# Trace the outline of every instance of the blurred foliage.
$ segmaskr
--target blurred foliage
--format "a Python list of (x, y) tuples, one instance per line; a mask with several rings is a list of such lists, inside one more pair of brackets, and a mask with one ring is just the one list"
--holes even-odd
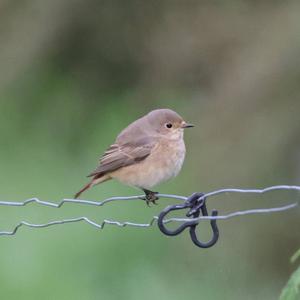
[[(0, 130), (1, 200), (22, 201), (33, 196), (53, 201), (72, 196), (86, 181), (85, 175), (95, 168), (98, 157), (127, 124), (154, 108), (170, 107), (198, 126), (186, 132), (187, 156), (183, 170), (177, 178), (159, 187), (160, 192), (188, 195), (195, 191), (207, 191), (224, 187), (262, 187), (279, 184), (300, 184), (300, 124), (299, 120), (300, 104), (300, 1), (250, 1), (244, 0), (220, 1), (160, 1), (28, 0), (23, 1), (1, 0), (0, 5)], [(83, 224), (75, 224), (40, 230), (21, 229), (15, 237), (1, 238), (0, 277), (2, 299), (148, 299), (159, 298), (172, 300), (195, 297), (206, 299), (277, 299), (294, 268), (288, 264), (289, 257), (299, 246), (299, 210), (263, 217), (253, 216), (220, 223), (221, 237), (217, 246), (205, 252), (195, 248), (185, 236), (169, 239), (161, 235), (157, 229), (107, 228), (99, 232)], [(114, 203), (101, 208), (66, 206), (57, 210), (33, 205), (22, 208), (0, 207), (1, 230), (10, 230), (15, 223), (22, 220), (38, 223), (83, 215), (100, 222), (103, 218), (141, 222), (147, 221), (170, 202), (162, 200), (157, 207), (148, 208), (142, 203)], [(209, 203), (210, 208), (217, 208), (222, 213), (249, 208), (281, 205), (296, 198), (297, 193), (277, 192), (269, 195), (220, 197)], [(86, 199), (101, 200), (112, 195), (130, 195), (138, 192), (115, 182), (108, 182), (85, 193)]]
[[(281, 300), (295, 300), (299, 299), (300, 295), (300, 265), (296, 270), (291, 276), (287, 284), (284, 288), (281, 294), (280, 299)], [(300, 249), (292, 256), (291, 261), (291, 262), (295, 262), (300, 256)]]
[(300, 286), (300, 267), (298, 267), (298, 269), (293, 273), (286, 286), (283, 290), (281, 296), (280, 295), (280, 300), (295, 300), (299, 299), (300, 295), (300, 290), (299, 292)]

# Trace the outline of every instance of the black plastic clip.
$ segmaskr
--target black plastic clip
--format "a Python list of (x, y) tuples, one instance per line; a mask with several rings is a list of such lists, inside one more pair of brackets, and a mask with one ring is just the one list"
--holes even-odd
[[(169, 236), (175, 236), (183, 232), (187, 228), (189, 227), (190, 236), (192, 240), (195, 245), (201, 248), (207, 248), (211, 247), (218, 241), (219, 235), (219, 231), (215, 220), (211, 220), (210, 223), (212, 230), (213, 234), (211, 239), (207, 242), (203, 242), (199, 240), (197, 236), (196, 229), (199, 223), (199, 220), (193, 220), (183, 223), (177, 228), (173, 230), (166, 228), (164, 221), (164, 219), (170, 212), (178, 210), (190, 208), (186, 215), (187, 217), (191, 217), (194, 219), (199, 217), (202, 212), (202, 216), (208, 216), (208, 213), (206, 205), (206, 199), (203, 193), (193, 193), (184, 203), (176, 205), (171, 205), (167, 207), (159, 214), (158, 221), (158, 226), (162, 233)], [(214, 217), (218, 215), (218, 210), (212, 210), (212, 216)]]

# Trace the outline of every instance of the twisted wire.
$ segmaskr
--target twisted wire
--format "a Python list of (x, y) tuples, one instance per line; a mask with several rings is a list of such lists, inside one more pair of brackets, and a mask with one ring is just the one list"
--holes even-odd
[[(118, 221), (105, 219), (100, 223), (95, 222), (86, 217), (82, 217), (52, 221), (44, 224), (33, 224), (26, 221), (21, 221), (14, 227), (12, 231), (0, 231), (0, 236), (8, 236), (15, 235), (19, 228), (23, 226), (34, 228), (42, 228), (69, 223), (84, 222), (98, 229), (103, 229), (106, 224), (122, 227), (129, 226), (143, 228), (151, 227), (159, 217), (154, 216), (149, 223), (120, 222)], [(114, 201), (140, 200), (144, 200), (144, 195), (136, 195), (138, 196), (116, 197), (111, 197), (99, 202), (95, 201), (75, 199), (64, 199), (57, 203), (41, 200), (37, 198), (32, 198), (19, 202), (0, 201), (0, 206), (24, 206), (30, 203), (34, 203), (55, 208), (60, 208), (66, 203), (89, 205), (98, 206), (102, 206), (107, 203)], [(225, 220), (240, 216), (259, 214), (263, 214), (286, 211), (295, 208), (299, 203), (295, 203), (279, 207), (254, 209), (233, 212), (226, 215), (212, 216), (201, 216), (195, 219), (179, 218), (170, 218), (165, 220), (165, 223), (176, 222), (185, 222), (193, 220), (210, 220), (214, 219), (219, 220)], [(207, 199), (214, 196), (225, 193), (253, 193), (260, 194), (277, 190), (291, 190), (300, 191), (300, 186), (279, 185), (277, 186), (273, 186), (262, 189), (243, 189), (229, 188), (221, 189), (204, 194), (203, 198)], [(166, 198), (184, 201), (188, 199), (188, 197), (169, 194), (158, 194), (157, 196), (161, 198)]]

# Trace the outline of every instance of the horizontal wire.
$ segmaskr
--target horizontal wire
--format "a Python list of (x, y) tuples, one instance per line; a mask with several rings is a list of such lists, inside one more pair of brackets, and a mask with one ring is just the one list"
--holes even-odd
[(252, 193), (261, 194), (272, 191), (279, 190), (291, 190), (300, 191), (300, 186), (291, 185), (293, 186), (287, 185), (276, 185), (278, 186), (273, 186), (261, 189), (246, 189), (228, 188), (222, 189), (211, 192), (208, 193), (199, 198), (199, 200), (205, 197), (207, 198), (209, 197), (218, 195), (224, 193)]
[[(104, 229), (105, 224), (114, 225), (121, 227), (130, 226), (143, 228), (152, 226), (154, 222), (159, 218), (155, 215), (149, 223), (144, 223), (122, 222), (111, 220), (105, 220), (99, 224), (86, 217), (81, 217), (54, 221), (42, 224), (34, 224), (24, 221), (22, 221), (16, 225), (12, 231), (0, 231), (0, 235), (14, 235), (20, 227), (25, 226), (33, 228), (43, 228), (62, 224), (79, 222), (83, 221), (99, 229)], [(102, 206), (107, 203), (114, 201), (139, 200), (145, 200), (145, 195), (137, 195), (139, 196), (115, 197), (111, 197), (99, 202), (95, 201), (75, 199), (64, 199), (57, 203), (47, 201), (43, 201), (37, 198), (31, 198), (21, 202), (16, 202), (0, 201), (0, 205), (5, 206), (24, 206), (30, 203), (35, 203), (46, 206), (57, 208), (59, 208), (66, 203), (81, 204), (87, 205)], [(299, 203), (295, 203), (288, 205), (279, 207), (271, 208), (254, 209), (234, 212), (226, 215), (212, 216), (201, 216), (197, 218), (171, 218), (164, 221), (165, 223), (176, 222), (184, 222), (196, 220), (226, 220), (235, 217), (253, 214), (262, 214), (285, 211), (296, 207)], [(205, 194), (198, 199), (212, 197), (224, 193), (255, 193), (260, 194), (276, 190), (293, 190), (300, 191), (300, 186), (279, 185), (277, 186), (273, 186), (262, 189), (245, 189), (227, 188), (214, 191)], [(158, 197), (163, 198), (175, 199), (184, 201), (188, 199), (188, 197), (169, 194), (157, 194)]]
[(262, 214), (278, 212), (289, 210), (298, 206), (298, 203), (293, 203), (291, 204), (279, 207), (268, 208), (254, 209), (247, 210), (230, 213), (226, 215), (212, 216), (201, 216), (197, 218), (172, 218), (166, 220), (168, 221), (187, 222), (191, 221), (204, 220), (225, 220), (240, 216), (256, 214)]
[[(0, 201), (0, 206), (24, 206), (30, 203), (34, 202), (41, 205), (57, 208), (59, 208), (66, 203), (71, 203), (89, 205), (98, 206), (102, 206), (107, 203), (114, 201), (139, 200), (145, 200), (145, 195), (139, 195), (135, 196), (129, 196), (111, 197), (99, 202), (95, 201), (76, 199), (72, 199), (66, 198), (57, 203), (46, 201), (41, 200), (35, 197), (34, 198), (30, 198), (22, 202), (18, 202)], [(262, 189), (247, 189), (227, 188), (214, 191), (205, 194), (199, 198), (200, 200), (204, 198), (208, 198), (214, 196), (224, 193), (255, 193), (260, 194), (276, 190), (291, 190), (300, 191), (300, 186), (279, 185), (277, 186), (273, 186)], [(158, 197), (163, 198), (175, 199), (179, 200), (184, 201), (188, 199), (188, 197), (170, 194), (157, 194)]]
[[(98, 201), (94, 201), (77, 199), (72, 199), (66, 198), (62, 200), (58, 203), (40, 200), (39, 198), (33, 197), (35, 198), (30, 198), (22, 202), (18, 202), (0, 201), (0, 206), (25, 206), (31, 203), (36, 203), (42, 205), (51, 207), (55, 208), (59, 208), (61, 207), (66, 203), (71, 203), (89, 205), (98, 206), (102, 206), (107, 203), (115, 201), (138, 200), (144, 200), (145, 202), (145, 195), (138, 195), (136, 196), (115, 197), (111, 197), (99, 202)], [(157, 197), (164, 198), (175, 199), (184, 201), (187, 200), (187, 197), (177, 195), (167, 194), (156, 194)]]
[[(103, 220), (100, 224), (93, 221), (86, 217), (81, 217), (69, 219), (54, 221), (42, 224), (34, 224), (24, 221), (18, 223), (12, 231), (0, 231), (0, 235), (13, 235), (17, 232), (20, 227), (24, 226), (34, 228), (42, 228), (69, 223), (81, 222), (83, 221), (99, 229), (103, 229), (106, 224), (113, 225), (121, 227), (125, 227), (127, 226), (144, 228), (153, 226), (154, 222), (158, 219), (158, 216), (154, 216), (150, 222), (148, 223), (122, 222), (111, 220)], [(285, 211), (296, 207), (299, 203), (295, 203), (288, 205), (279, 207), (262, 209), (255, 209), (249, 210), (239, 211), (225, 215), (219, 216), (203, 216), (196, 218), (192, 218), (188, 219), (184, 218), (171, 218), (164, 220), (165, 224), (173, 222), (184, 222), (196, 220), (225, 220), (236, 217), (254, 214), (261, 214)]]

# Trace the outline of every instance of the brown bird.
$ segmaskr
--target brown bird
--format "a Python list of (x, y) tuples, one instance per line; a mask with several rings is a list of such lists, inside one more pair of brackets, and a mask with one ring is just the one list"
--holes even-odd
[(80, 190), (75, 196), (76, 199), (86, 190), (96, 185), (111, 179), (117, 179), (123, 184), (139, 188), (145, 192), (147, 204), (158, 199), (157, 193), (149, 190), (154, 186), (171, 178), (177, 176), (182, 166), (185, 156), (185, 146), (183, 138), (183, 134), (184, 128), (194, 127), (187, 123), (175, 112), (169, 109), (158, 109), (152, 111), (143, 117), (133, 122), (119, 134), (114, 144), (109, 147), (100, 159), (99, 166), (87, 177), (92, 177), (91, 181)]

